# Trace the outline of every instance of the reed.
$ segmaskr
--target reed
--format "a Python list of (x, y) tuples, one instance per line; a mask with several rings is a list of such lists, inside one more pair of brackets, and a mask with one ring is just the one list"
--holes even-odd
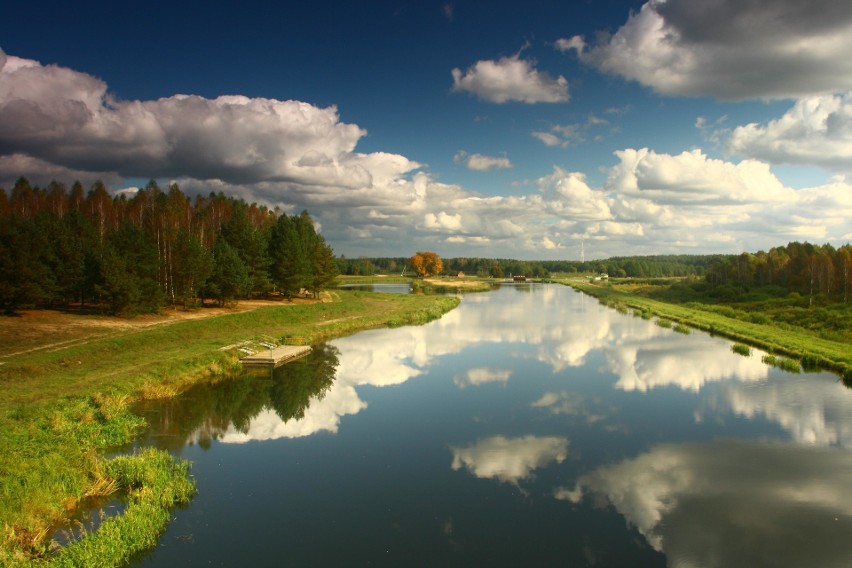
[(679, 323), (674, 326), (673, 330), (678, 333), (685, 335), (689, 335), (691, 333), (691, 329), (687, 326), (681, 323)]
[(748, 357), (751, 356), (751, 348), (747, 345), (740, 343), (735, 343), (731, 346), (731, 350), (735, 353)]
[(788, 372), (794, 373), (796, 374), (801, 373), (801, 364), (796, 360), (789, 358), (774, 356), (776, 355), (767, 354), (762, 357), (762, 361), (766, 364), (770, 365)]

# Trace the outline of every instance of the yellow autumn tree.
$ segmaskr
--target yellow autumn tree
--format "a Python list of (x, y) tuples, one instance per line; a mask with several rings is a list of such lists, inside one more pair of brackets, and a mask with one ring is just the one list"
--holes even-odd
[(410, 258), (410, 263), (413, 270), (421, 277), (428, 277), (440, 273), (443, 269), (443, 264), (441, 258), (437, 253), (428, 251), (423, 252), (419, 251)]

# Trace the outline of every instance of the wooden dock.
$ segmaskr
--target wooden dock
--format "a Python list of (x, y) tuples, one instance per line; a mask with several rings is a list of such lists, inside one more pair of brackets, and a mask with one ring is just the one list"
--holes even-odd
[(307, 345), (284, 345), (243, 357), (241, 361), (244, 367), (263, 367), (274, 368), (305, 355), (311, 351), (311, 347)]

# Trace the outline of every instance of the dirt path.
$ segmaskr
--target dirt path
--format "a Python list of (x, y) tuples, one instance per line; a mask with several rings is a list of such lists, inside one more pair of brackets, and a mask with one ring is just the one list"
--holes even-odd
[[(230, 308), (212, 307), (194, 310), (166, 310), (160, 314), (123, 318), (69, 313), (50, 310), (23, 310), (18, 315), (0, 317), (0, 360), (31, 352), (45, 350), (60, 350), (87, 343), (94, 339), (125, 334), (157, 326), (165, 326), (184, 321), (249, 311), (268, 306), (285, 306), (316, 302), (316, 300), (296, 298), (292, 302), (269, 300), (245, 300)], [(34, 340), (42, 342), (33, 347)]]

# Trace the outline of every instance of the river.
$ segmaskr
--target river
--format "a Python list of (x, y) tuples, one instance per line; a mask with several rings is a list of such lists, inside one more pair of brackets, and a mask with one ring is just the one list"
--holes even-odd
[(850, 566), (852, 545), (852, 392), (830, 373), (792, 374), (764, 364), (758, 351), (747, 357), (732, 352), (730, 341), (695, 331), (686, 335), (602, 306), (595, 300), (560, 285), (520, 285), (465, 296), (457, 309), (428, 325), (367, 331), (319, 345), (309, 357), (278, 368), (273, 375), (257, 373), (215, 385), (201, 385), (176, 399), (140, 408), (152, 426), (141, 443), (166, 448), (191, 462), (199, 493), (187, 507), (178, 511), (155, 549), (136, 560), (134, 566), (478, 566), (759, 567)]

